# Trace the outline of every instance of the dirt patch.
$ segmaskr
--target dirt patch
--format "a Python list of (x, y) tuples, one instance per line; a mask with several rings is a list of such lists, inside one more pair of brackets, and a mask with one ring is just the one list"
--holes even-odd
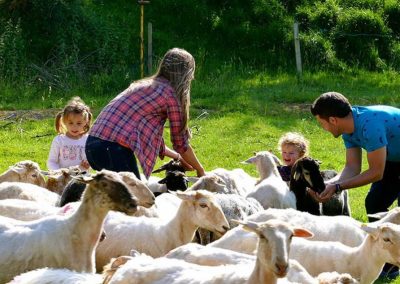
[(41, 110), (24, 110), (4, 111), (0, 111), (0, 120), (7, 121), (29, 120), (41, 120), (55, 117), (56, 113), (60, 111), (59, 109), (45, 109)]

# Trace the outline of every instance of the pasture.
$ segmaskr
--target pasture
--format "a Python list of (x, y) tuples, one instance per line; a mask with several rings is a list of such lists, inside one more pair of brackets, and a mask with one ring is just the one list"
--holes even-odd
[[(304, 74), (300, 81), (292, 74), (271, 74), (258, 71), (225, 67), (206, 75), (203, 71), (193, 83), (191, 95), (191, 116), (190, 125), (193, 134), (192, 143), (198, 157), (207, 171), (219, 167), (230, 169), (240, 167), (256, 177), (256, 169), (252, 166), (239, 163), (252, 155), (254, 151), (271, 150), (279, 156), (277, 145), (279, 137), (287, 131), (301, 132), (310, 142), (310, 156), (321, 161), (321, 168), (340, 171), (343, 165), (345, 151), (341, 138), (334, 139), (330, 133), (323, 131), (309, 111), (310, 105), (317, 96), (326, 91), (337, 91), (347, 96), (353, 105), (387, 104), (400, 108), (400, 79), (397, 73), (367, 73), (362, 71), (340, 74), (319, 73), (315, 74)], [(27, 90), (23, 93), (6, 92), (1, 96), (0, 127), (0, 173), (16, 162), (29, 159), (38, 162), (42, 169), (46, 169), (46, 161), (51, 142), (55, 135), (54, 124), (54, 114), (73, 96), (79, 95), (93, 110), (96, 115), (101, 109), (118, 91), (101, 96), (82, 89), (77, 88), (68, 92), (43, 90), (41, 96)], [(352, 216), (361, 221), (367, 221), (364, 205), (364, 199), (368, 186), (350, 190)], [(168, 128), (165, 129), (165, 140), (170, 146)], [(156, 167), (167, 161), (158, 161)], [(387, 283), (400, 283), (399, 280)]]

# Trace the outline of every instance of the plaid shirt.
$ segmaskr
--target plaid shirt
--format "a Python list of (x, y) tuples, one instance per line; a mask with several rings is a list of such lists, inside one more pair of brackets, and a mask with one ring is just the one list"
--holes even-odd
[(182, 111), (179, 102), (175, 96), (175, 90), (170, 86), (169, 81), (163, 78), (155, 78), (131, 84), (128, 88), (112, 100), (101, 112), (94, 123), (89, 133), (90, 135), (107, 141), (116, 142), (123, 146), (130, 148), (134, 152), (140, 163), (145, 176), (149, 177), (154, 167), (158, 154), (162, 160), (165, 152), (165, 145), (163, 137), (163, 131), (166, 120), (169, 119), (171, 139), (174, 150), (180, 153), (186, 152), (188, 145), (188, 132), (180, 133), (182, 125)]

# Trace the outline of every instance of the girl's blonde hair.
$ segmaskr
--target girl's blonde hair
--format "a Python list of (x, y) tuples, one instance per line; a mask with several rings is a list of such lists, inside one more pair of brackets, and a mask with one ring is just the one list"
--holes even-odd
[(299, 151), (300, 157), (302, 157), (306, 155), (308, 155), (309, 143), (309, 142), (304, 136), (299, 133), (295, 132), (287, 132), (279, 139), (278, 146), (278, 150), (281, 151), (282, 146), (285, 145), (290, 145), (296, 147)]
[(86, 105), (80, 97), (73, 97), (67, 104), (63, 109), (63, 110), (58, 113), (57, 114), (55, 118), (55, 128), (57, 133), (61, 134), (65, 134), (67, 131), (64, 121), (67, 117), (68, 115), (73, 114), (82, 114), (87, 122), (87, 123), (84, 127), (84, 133), (87, 133), (89, 131), (92, 119), (92, 114), (89, 107)]
[(192, 55), (183, 49), (177, 48), (169, 49), (162, 59), (160, 64), (158, 70), (154, 76), (154, 78), (163, 77), (167, 79), (175, 90), (175, 94), (180, 102), (183, 113), (183, 122), (181, 132), (185, 132), (188, 128), (189, 113), (190, 101), (190, 92), (191, 82), (194, 77), (195, 67), (195, 61)]

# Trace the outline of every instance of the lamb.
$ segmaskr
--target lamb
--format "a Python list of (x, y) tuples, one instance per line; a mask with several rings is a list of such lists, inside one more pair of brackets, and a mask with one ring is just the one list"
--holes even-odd
[(17, 224), (11, 224), (0, 219), (0, 243), (4, 244), (0, 248), (0, 283), (5, 283), (9, 281), (15, 276), (24, 272), (42, 267), (65, 268), (82, 272), (94, 273), (95, 269), (95, 248), (98, 243), (102, 229), (104, 218), (110, 210), (117, 210), (131, 215), (136, 211), (137, 201), (131, 195), (119, 175), (113, 172), (103, 170), (92, 177), (81, 177), (80, 180), (88, 183), (81, 205), (77, 211), (70, 215), (63, 216), (57, 215), (51, 216), (34, 221)]
[(34, 184), (38, 186), (45, 187), (46, 182), (41, 172), (39, 165), (35, 162), (28, 160), (24, 160), (26, 161), (21, 161), (17, 163), (12, 166), (6, 171), (0, 175), (0, 183), (7, 181), (10, 182), (22, 182)]
[(38, 201), (39, 202), (50, 205), (56, 205), (60, 197), (59, 195), (44, 188), (33, 184), (20, 182), (2, 182), (0, 185), (0, 199), (21, 199)]
[(220, 207), (216, 202), (212, 194), (206, 191), (199, 191), (193, 192), (174, 192), (174, 194), (182, 200), (174, 218), (167, 220), (161, 218), (133, 217), (124, 216), (120, 214), (109, 214), (106, 219), (104, 227), (108, 237), (98, 246), (96, 253), (96, 262), (97, 268), (103, 267), (112, 257), (116, 257), (122, 255), (128, 255), (131, 249), (137, 250), (155, 257), (161, 256), (174, 248), (191, 241), (198, 227), (202, 227), (212, 231), (216, 231), (222, 234), (229, 230), (229, 225)]
[(260, 179), (254, 189), (247, 194), (247, 197), (251, 197), (259, 201), (264, 209), (271, 208), (296, 208), (296, 197), (289, 189), (286, 183), (282, 179), (277, 168), (277, 164), (279, 161), (275, 155), (267, 151), (262, 151), (257, 153), (252, 157), (245, 161), (244, 163), (250, 163), (255, 164), (260, 175)]
[(65, 187), (72, 178), (76, 176), (81, 175), (87, 174), (87, 172), (80, 169), (79, 166), (71, 166), (73, 167), (66, 168), (62, 168), (57, 170), (47, 171), (41, 171), (41, 173), (47, 177), (46, 185), (44, 187), (51, 191), (61, 195)]
[(111, 279), (110, 284), (127, 283), (135, 278), (135, 283), (247, 283), (263, 283), (268, 284), (277, 283), (277, 279), (286, 275), (288, 268), (288, 252), (292, 236), (305, 237), (313, 235), (306, 230), (299, 228), (295, 228), (288, 224), (277, 220), (270, 220), (264, 223), (246, 222), (242, 223), (245, 228), (259, 235), (257, 258), (255, 264), (228, 265), (220, 266), (204, 266), (193, 264), (180, 260), (165, 258), (165, 257), (154, 259), (145, 255), (135, 257), (119, 268)]
[(347, 191), (343, 191), (339, 194), (334, 195), (331, 200), (321, 205), (308, 194), (307, 187), (319, 193), (321, 193), (325, 188), (325, 183), (319, 168), (319, 162), (309, 157), (302, 157), (296, 161), (292, 167), (290, 183), (289, 182), (290, 190), (294, 192), (296, 196), (296, 206), (298, 210), (308, 212), (315, 215), (350, 215), (350, 210)]
[[(154, 194), (150, 190), (145, 183), (138, 179), (133, 173), (129, 172), (120, 172), (118, 173), (126, 184), (131, 193), (138, 199), (138, 205), (148, 208), (154, 204), (155, 200)], [(59, 206), (61, 207), (70, 202), (79, 201), (85, 188), (85, 184), (77, 181), (78, 180), (71, 180), (67, 185), (63, 191), (60, 199)]]
[(103, 279), (102, 275), (97, 274), (85, 273), (81, 273), (73, 271), (66, 269), (42, 268), (21, 274), (15, 277), (9, 284), (72, 284), (70, 283), (79, 284), (103, 284)]
[(360, 228), (369, 234), (365, 239), (362, 244), (357, 247), (350, 247), (337, 242), (305, 241), (293, 241), (290, 252), (290, 258), (298, 260), (311, 275), (316, 275), (325, 271), (336, 271), (340, 273), (348, 273), (360, 280), (361, 283), (373, 283), (378, 277), (381, 270), (386, 262), (399, 266), (400, 264), (400, 226), (392, 223), (384, 223), (376, 226), (375, 224), (364, 225)]
[[(293, 209), (276, 209), (272, 208), (259, 212), (248, 217), (247, 220), (259, 222), (274, 219), (285, 221), (293, 225), (302, 226), (315, 234), (312, 240), (331, 241), (338, 241), (353, 247), (358, 245), (365, 239), (365, 233), (360, 228), (360, 222), (348, 216), (318, 216), (305, 212), (298, 211)], [(226, 233), (223, 237), (207, 246), (223, 248), (250, 254), (254, 253), (255, 247), (256, 235), (245, 231), (239, 226)]]

